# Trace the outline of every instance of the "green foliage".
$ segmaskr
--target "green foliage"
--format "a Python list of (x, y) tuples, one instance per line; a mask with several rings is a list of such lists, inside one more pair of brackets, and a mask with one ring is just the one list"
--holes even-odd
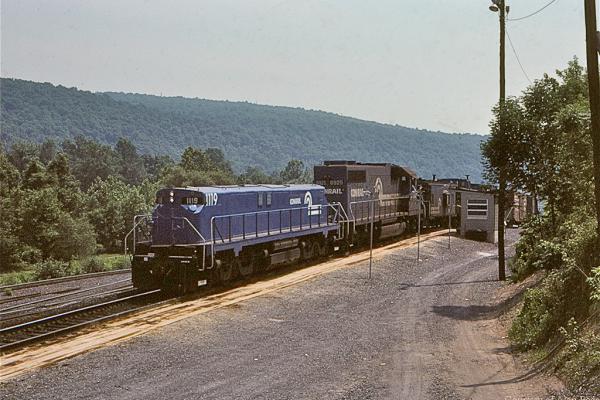
[(181, 161), (176, 165), (168, 166), (164, 168), (160, 179), (168, 186), (176, 187), (195, 186), (203, 186), (219, 184), (224, 185), (234, 184), (236, 180), (228, 161), (225, 160), (222, 152), (217, 149), (207, 149), (205, 152), (198, 148), (187, 147), (184, 151), (181, 157)]
[(60, 260), (70, 260), (74, 257), (80, 258), (89, 256), (96, 253), (96, 236), (94, 228), (88, 220), (84, 217), (75, 219), (68, 214), (64, 214), (61, 219), (60, 230), (52, 248), (51, 255)]
[(142, 182), (146, 175), (144, 161), (141, 156), (137, 153), (137, 149), (135, 147), (128, 139), (120, 138), (115, 145), (115, 152), (117, 156), (119, 164), (119, 173), (126, 183), (134, 185)]
[[(13, 166), (17, 168), (21, 172), (25, 170), (25, 169), (31, 162), (40, 158), (40, 150), (39, 146), (25, 138), (20, 139), (22, 140), (14, 142), (11, 146), (8, 154), (8, 158)], [(3, 140), (2, 143), (9, 143)]]
[(50, 186), (52, 182), (52, 177), (47, 173), (44, 165), (36, 159), (30, 162), (24, 172), (23, 177), (23, 188), (35, 190), (44, 188)]
[(135, 215), (149, 213), (149, 207), (147, 200), (138, 187), (127, 184), (114, 176), (110, 176), (106, 180), (98, 179), (94, 182), (88, 191), (88, 216), (98, 236), (98, 240), (106, 250), (121, 251), (121, 241), (132, 226), (132, 222)]
[(507, 99), (503, 107), (497, 106), (493, 109), (494, 117), (491, 123), (492, 136), (490, 140), (482, 145), (486, 178), (493, 183), (498, 182), (499, 174), (501, 170), (507, 182), (512, 188), (524, 190), (537, 196), (546, 201), (551, 221), (550, 230), (554, 231), (560, 222), (556, 219), (573, 211), (572, 207), (589, 199), (592, 192), (591, 185), (593, 168), (591, 138), (589, 134), (589, 106), (586, 100), (587, 93), (586, 78), (578, 62), (575, 58), (564, 71), (557, 71), (557, 78), (545, 75), (525, 90), (520, 97)]
[(54, 260), (52, 259), (48, 259), (35, 264), (34, 268), (36, 280), (50, 279), (73, 275), (77, 273), (77, 272), (73, 270), (68, 262)]
[(31, 269), (30, 270), (20, 271), (14, 271), (0, 274), (0, 286), (13, 285), (29, 282), (36, 280), (35, 271)]
[(518, 97), (508, 99), (503, 106), (494, 108), (494, 119), (490, 125), (494, 136), (481, 148), (485, 157), (486, 177), (492, 182), (498, 182), (501, 172), (511, 188), (527, 191), (545, 200), (545, 215), (532, 217), (523, 227), (521, 237), (516, 247), (516, 257), (511, 261), (512, 278), (519, 281), (535, 271), (545, 271), (546, 275), (540, 285), (526, 292), (522, 308), (513, 322), (509, 335), (515, 347), (521, 350), (543, 351), (549, 343), (556, 343), (562, 332), (566, 345), (558, 358), (558, 367), (571, 384), (579, 384), (598, 372), (600, 365), (600, 338), (592, 332), (578, 329), (578, 323), (587, 319), (600, 297), (600, 273), (597, 263), (598, 252), (593, 190), (593, 172), (587, 82), (583, 69), (576, 59), (554, 77), (546, 75), (537, 80)]
[(562, 374), (573, 386), (577, 387), (583, 385), (591, 386), (590, 377), (596, 376), (600, 370), (600, 335), (592, 331), (583, 331), (575, 319), (570, 319), (566, 327), (561, 327), (560, 332), (565, 340), (565, 345), (556, 363)]
[(256, 167), (247, 167), (245, 171), (237, 177), (237, 184), (271, 184), (277, 182), (277, 177), (268, 175), (263, 172), (260, 168)]
[(503, 171), (510, 186), (515, 189), (522, 189), (547, 201), (547, 216), (535, 219), (525, 226), (521, 240), (517, 246), (517, 259), (512, 263), (517, 280), (538, 269), (558, 268), (566, 262), (565, 255), (578, 253), (564, 247), (564, 241), (576, 237), (570, 233), (583, 228), (593, 230), (591, 225), (593, 210), (593, 174), (591, 138), (589, 134), (589, 110), (586, 100), (587, 93), (586, 78), (578, 62), (575, 58), (564, 71), (557, 71), (557, 78), (546, 75), (537, 80), (518, 97), (508, 99), (502, 107), (494, 107), (495, 117), (491, 123), (493, 137), (481, 147), (485, 157), (486, 177), (493, 182), (498, 182), (499, 172)]
[(600, 303), (600, 267), (598, 267), (594, 269), (593, 268), (591, 276), (588, 278), (588, 282), (593, 289), (591, 296), (591, 299), (595, 301)]
[[(122, 251), (122, 240), (131, 227), (134, 215), (148, 213), (154, 203), (156, 190), (166, 185), (179, 186), (195, 185), (230, 184), (245, 180), (235, 176), (229, 162), (219, 149), (210, 148), (205, 150), (190, 147), (185, 150), (178, 164), (174, 164), (169, 157), (153, 156), (139, 156), (134, 145), (121, 138), (114, 149), (77, 136), (74, 141), (65, 141), (60, 148), (49, 142), (39, 145), (28, 143), (18, 143), (6, 153), (0, 150), (0, 175), (3, 183), (0, 187), (0, 273), (24, 270), (47, 260), (72, 262), (76, 269), (90, 270), (128, 266), (128, 261), (118, 260), (109, 262), (103, 267), (95, 264), (96, 260), (81, 263), (75, 260), (87, 260), (101, 248), (107, 251)], [(300, 161), (289, 164), (300, 168), (289, 168), (282, 174), (291, 179), (304, 179), (306, 174)], [(259, 183), (282, 181), (278, 172)], [(99, 171), (109, 175), (104, 179), (95, 176)], [(266, 176), (262, 171), (254, 169), (255, 176)], [(113, 162), (117, 162), (117, 167), (111, 170)], [(13, 162), (23, 167), (21, 172)], [(50, 263), (48, 268), (60, 265)], [(146, 173), (146, 165), (151, 173)], [(79, 171), (75, 176), (71, 171)]]
[(308, 183), (312, 181), (312, 177), (311, 172), (306, 169), (303, 162), (299, 160), (290, 160), (284, 169), (280, 173), (280, 177), (281, 183), (287, 184), (294, 183)]
[(523, 308), (514, 322), (510, 332), (511, 340), (521, 349), (539, 348), (557, 333), (559, 328), (565, 325), (571, 317), (580, 320), (586, 316), (589, 310), (591, 289), (587, 277), (592, 269), (593, 263), (592, 256), (596, 241), (595, 223), (591, 215), (578, 210), (563, 221), (556, 234), (551, 234), (548, 228), (550, 223), (548, 218), (537, 218), (529, 222), (523, 230), (522, 237), (517, 246), (517, 276), (524, 277), (529, 272), (542, 269), (551, 270), (539, 287), (528, 290), (525, 296)]
[[(220, 148), (238, 173), (250, 166), (256, 166), (270, 174), (283, 168), (290, 159), (300, 159), (307, 165), (314, 165), (332, 157), (362, 161), (387, 161), (409, 166), (425, 176), (443, 173), (455, 176), (470, 174), (475, 181), (480, 179), (480, 144), (484, 136), (464, 134), (447, 134), (359, 120), (329, 113), (294, 108), (265, 106), (246, 103), (117, 93), (92, 93), (50, 84), (3, 78), (0, 103), (3, 121), (0, 131), (0, 142), (9, 144), (23, 140), (42, 142), (50, 138), (59, 143), (65, 140), (73, 141), (78, 134), (106, 145), (115, 145), (120, 138), (127, 138), (143, 154), (164, 154), (176, 159), (186, 147)], [(118, 161), (102, 165), (90, 160), (86, 168), (78, 162), (72, 171), (87, 189), (98, 175), (103, 179), (114, 173), (127, 174)], [(80, 152), (102, 153), (107, 150), (86, 148)], [(79, 153), (74, 155), (73, 160), (81, 158)]]
[(147, 176), (151, 181), (157, 181), (163, 169), (170, 165), (174, 164), (173, 160), (169, 156), (165, 155), (161, 156), (144, 154), (141, 157), (143, 161), (144, 165), (144, 169), (146, 170)]
[[(560, 327), (564, 326), (572, 318), (580, 320), (587, 315), (589, 304), (589, 290), (586, 284), (584, 275), (576, 268), (567, 268), (550, 272), (539, 287), (529, 289), (524, 296), (523, 308), (514, 321), (509, 333), (509, 337), (515, 346), (522, 351), (543, 346), (549, 340), (558, 333)], [(576, 293), (582, 293), (582, 296), (574, 295)]]
[(104, 179), (118, 174), (120, 162), (117, 156), (110, 146), (100, 144), (93, 140), (87, 139), (81, 135), (76, 136), (74, 140), (66, 140), (62, 145), (63, 150), (69, 159), (72, 172), (75, 177), (84, 189), (88, 189), (97, 178)]
[(82, 265), (82, 272), (85, 273), (92, 273), (105, 271), (105, 267), (104, 263), (98, 258), (96, 257), (92, 257), (83, 262)]

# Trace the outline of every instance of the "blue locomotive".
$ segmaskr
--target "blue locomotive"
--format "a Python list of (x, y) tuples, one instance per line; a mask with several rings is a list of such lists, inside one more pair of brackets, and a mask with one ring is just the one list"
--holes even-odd
[(151, 216), (138, 216), (134, 222), (134, 235), (139, 233), (138, 228), (143, 221), (147, 223), (148, 230), (146, 240), (134, 240), (132, 267), (132, 278), (134, 286), (143, 289), (162, 288), (179, 293), (188, 293), (208, 283), (226, 282), (238, 276), (247, 276), (258, 270), (265, 270), (277, 265), (319, 257), (331, 252), (339, 239), (343, 212), (340, 206), (328, 203), (322, 185), (258, 185), (169, 188), (157, 192), (156, 205)]

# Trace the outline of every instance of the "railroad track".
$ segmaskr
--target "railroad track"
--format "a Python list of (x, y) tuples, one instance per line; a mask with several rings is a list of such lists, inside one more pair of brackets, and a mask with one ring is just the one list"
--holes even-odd
[(93, 324), (141, 310), (151, 304), (155, 306), (161, 298), (160, 289), (139, 293), (137, 293), (121, 298), (64, 312), (54, 315), (0, 329), (0, 352), (31, 344), (38, 341), (43, 340), (55, 335), (61, 334)]
[(126, 269), (123, 269), (83, 274), (75, 275), (64, 277), (41, 280), (17, 284), (0, 286), (0, 291), (8, 291), (6, 290), (14, 291), (22, 289), (56, 284), (93, 278), (107, 276), (131, 273), (131, 269), (130, 268)]
[[(83, 289), (66, 289), (55, 292), (43, 294), (37, 293), (19, 296), (15, 301), (31, 298), (36, 298), (32, 300), (2, 307), (0, 314), (0, 322), (10, 318), (10, 315), (19, 314), (32, 309), (57, 308), (67, 303), (71, 303), (78, 298), (81, 300), (93, 297), (103, 296), (127, 289), (132, 289), (131, 278), (120, 280), (100, 285), (90, 287)], [(98, 293), (92, 293), (104, 288), (113, 287), (117, 285), (117, 289), (112, 289)], [(4, 304), (11, 299), (3, 299)], [(62, 300), (67, 300), (66, 303)]]

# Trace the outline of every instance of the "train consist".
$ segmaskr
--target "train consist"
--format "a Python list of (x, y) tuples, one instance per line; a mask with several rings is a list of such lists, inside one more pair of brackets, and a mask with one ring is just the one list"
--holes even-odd
[(360, 163), (352, 161), (327, 161), (322, 165), (313, 167), (315, 184), (297, 185), (253, 185), (170, 188), (159, 190), (152, 215), (136, 216), (133, 230), (132, 279), (135, 287), (142, 289), (161, 288), (181, 294), (192, 292), (200, 287), (229, 281), (239, 276), (244, 277), (285, 264), (322, 257), (338, 251), (347, 252), (354, 246), (364, 243), (370, 236), (372, 226), (374, 240), (396, 236), (416, 230), (418, 222), (423, 226), (443, 226), (457, 213), (455, 185), (435, 180), (422, 180), (409, 168), (387, 163)]

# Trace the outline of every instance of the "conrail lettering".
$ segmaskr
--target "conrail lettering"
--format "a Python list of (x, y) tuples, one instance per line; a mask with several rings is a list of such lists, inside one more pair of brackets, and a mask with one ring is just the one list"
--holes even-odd
[(326, 194), (339, 195), (343, 194), (343, 192), (342, 188), (326, 188), (325, 191)]

